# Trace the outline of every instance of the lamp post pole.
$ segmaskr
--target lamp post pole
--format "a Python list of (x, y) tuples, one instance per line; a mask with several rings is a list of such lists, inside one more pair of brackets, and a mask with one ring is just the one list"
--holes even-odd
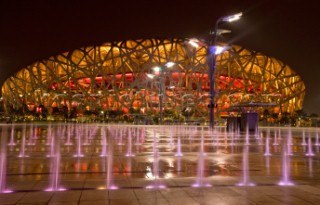
[(214, 27), (213, 34), (212, 38), (209, 39), (209, 44), (207, 54), (208, 52), (209, 58), (208, 64), (209, 70), (209, 83), (210, 87), (209, 92), (210, 102), (209, 106), (210, 112), (210, 125), (209, 125), (211, 129), (214, 129), (214, 102), (215, 104), (214, 99), (215, 91), (214, 93), (215, 75), (214, 77), (216, 66), (216, 55), (219, 54), (217, 51), (216, 43), (218, 34), (218, 28), (220, 23), (223, 22), (232, 22), (238, 20), (239, 20), (243, 13), (240, 13), (233, 15), (219, 18), (216, 22)]
[[(158, 77), (159, 83), (159, 106), (160, 120), (159, 124), (161, 125), (163, 120), (163, 98), (165, 93), (164, 89), (165, 85), (165, 81), (166, 77), (162, 67), (157, 66), (152, 69), (156, 72), (159, 72), (160, 76)], [(176, 64), (173, 62), (168, 62), (164, 65), (165, 69), (172, 67)], [(153, 78), (156, 76), (152, 74), (147, 74), (148, 78), (154, 79)]]
[(210, 128), (213, 129), (214, 129), (214, 94), (215, 96), (214, 89), (215, 77), (214, 75), (216, 67), (216, 57), (214, 49), (213, 50), (213, 54), (211, 48), (215, 48), (217, 38), (217, 34), (218, 26), (221, 20), (221, 19), (222, 18), (218, 19), (215, 25), (212, 38), (210, 38), (208, 50), (209, 56), (209, 76), (210, 88), (209, 92), (210, 102), (209, 106), (210, 110)]
[(160, 75), (159, 82), (159, 93), (160, 109), (160, 123), (158, 124), (162, 125), (163, 119), (163, 110), (162, 112), (163, 106), (163, 97), (164, 93), (163, 88), (164, 87), (163, 83), (164, 75), (162, 70)]

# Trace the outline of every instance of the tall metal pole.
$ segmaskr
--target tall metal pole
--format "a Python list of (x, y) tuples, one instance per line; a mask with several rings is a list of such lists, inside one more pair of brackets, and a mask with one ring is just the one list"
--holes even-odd
[(163, 111), (162, 113), (163, 105), (163, 76), (164, 78), (163, 73), (161, 70), (161, 75), (159, 81), (159, 93), (160, 109), (160, 125), (162, 125), (163, 119)]
[(209, 106), (210, 110), (210, 128), (213, 129), (214, 129), (214, 96), (215, 94), (214, 89), (215, 79), (216, 59), (215, 49), (217, 37), (218, 26), (221, 20), (221, 18), (219, 18), (216, 23), (214, 29), (212, 38), (210, 38), (208, 49), (209, 61), (209, 66), (208, 64), (209, 70), (209, 74), (210, 88), (209, 92), (210, 102)]
[[(160, 76), (157, 78), (159, 81), (159, 99), (160, 103), (159, 107), (160, 111), (160, 120), (159, 124), (161, 125), (163, 121), (163, 100), (165, 93), (165, 71), (163, 71), (163, 68), (157, 66), (153, 68), (154, 71), (159, 72), (160, 72)], [(169, 68), (173, 66), (175, 64), (172, 62), (167, 62), (165, 65), (166, 68)], [(155, 75), (150, 74), (149, 76), (148, 74), (146, 75), (150, 78), (153, 78)]]

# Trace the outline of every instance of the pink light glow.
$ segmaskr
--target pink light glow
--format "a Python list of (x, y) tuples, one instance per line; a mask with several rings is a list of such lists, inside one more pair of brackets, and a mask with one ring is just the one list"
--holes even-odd
[(164, 185), (150, 185), (145, 188), (150, 189), (155, 189), (159, 188), (162, 189), (167, 187)]
[(59, 188), (55, 189), (53, 188), (50, 188), (43, 190), (47, 192), (56, 191), (65, 191), (68, 189), (63, 188)]
[(4, 190), (1, 192), (0, 193), (13, 193), (13, 191), (11, 190)]

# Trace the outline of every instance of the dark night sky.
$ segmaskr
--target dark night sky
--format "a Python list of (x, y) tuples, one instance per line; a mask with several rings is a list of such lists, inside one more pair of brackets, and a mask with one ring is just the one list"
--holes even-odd
[(224, 25), (233, 32), (220, 38), (221, 40), (256, 50), (285, 62), (301, 76), (306, 86), (306, 95), (303, 109), (309, 114), (314, 113), (320, 114), (320, 67), (318, 63), (320, 59), (320, 23), (320, 9), (316, 4), (317, 0), (195, 0), (191, 3), (185, 0), (135, 0), (127, 1), (115, 0), (111, 1), (107, 0), (102, 1), (92, 0), (83, 1), (79, 0), (0, 0), (0, 83), (1, 87), (7, 77), (37, 60), (45, 59), (63, 52), (73, 50), (84, 46), (99, 45), (104, 42), (116, 40), (134, 39), (160, 37), (204, 37), (213, 27), (218, 17), (232, 14), (242, 11), (244, 15), (241, 21), (232, 24)]

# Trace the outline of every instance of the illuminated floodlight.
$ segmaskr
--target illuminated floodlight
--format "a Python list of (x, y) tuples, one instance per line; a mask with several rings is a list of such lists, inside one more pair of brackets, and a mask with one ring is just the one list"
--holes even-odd
[(175, 65), (175, 63), (173, 62), (168, 62), (164, 65), (168, 68), (169, 68)]
[(153, 67), (152, 70), (156, 72), (159, 72), (163, 69), (161, 67), (157, 66), (155, 67)]
[(231, 47), (227, 46), (211, 46), (210, 49), (210, 53), (213, 54), (218, 55), (224, 52)]
[(242, 12), (232, 15), (228, 16), (222, 18), (222, 21), (229, 22), (231, 22), (236, 21), (240, 19), (242, 15)]
[(200, 47), (199, 46), (198, 42), (196, 40), (192, 39), (191, 40), (190, 39), (188, 43), (192, 46), (196, 48)]
[(148, 78), (152, 79), (156, 76), (155, 75), (151, 74), (146, 74)]

